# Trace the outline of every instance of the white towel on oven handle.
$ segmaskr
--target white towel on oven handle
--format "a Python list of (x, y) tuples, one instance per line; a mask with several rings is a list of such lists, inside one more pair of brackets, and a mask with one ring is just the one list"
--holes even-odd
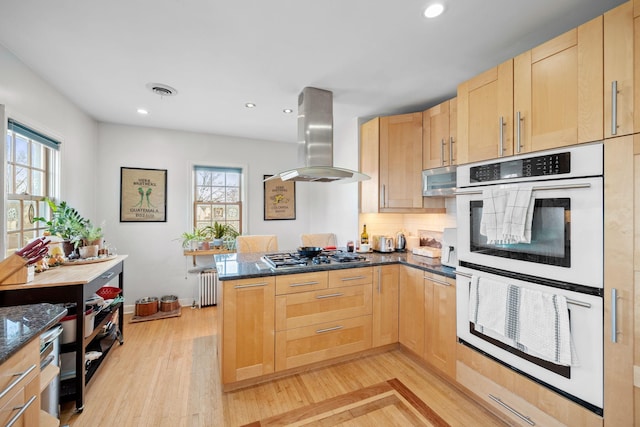
[(489, 244), (502, 243), (504, 223), (504, 216), (507, 203), (508, 191), (500, 188), (491, 188), (483, 190), (482, 196), (483, 202), (483, 207), (480, 228), (480, 234), (486, 236)]
[(561, 295), (548, 293), (522, 287), (520, 291), (519, 334), (517, 341), (528, 350), (541, 358), (561, 365), (572, 366), (572, 358), (569, 315), (566, 298)]
[(469, 320), (473, 323), (476, 330), (531, 355), (560, 365), (577, 366), (579, 362), (570, 334), (568, 309), (565, 296), (542, 292), (512, 285), (506, 283), (472, 275), (469, 300)]
[(502, 240), (506, 243), (531, 243), (531, 232), (535, 200), (532, 196), (532, 186), (521, 185), (520, 186), (509, 189), (506, 204), (501, 232)]

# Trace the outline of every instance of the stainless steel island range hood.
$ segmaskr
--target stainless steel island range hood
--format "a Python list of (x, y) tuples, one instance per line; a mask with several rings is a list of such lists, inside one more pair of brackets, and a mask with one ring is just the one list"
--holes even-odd
[(355, 182), (370, 179), (367, 175), (348, 169), (333, 167), (333, 113), (332, 92), (311, 87), (305, 87), (300, 94), (298, 100), (298, 139), (300, 164), (304, 166), (282, 172), (267, 179), (271, 180), (280, 178), (284, 181), (329, 182), (337, 181), (344, 182)]

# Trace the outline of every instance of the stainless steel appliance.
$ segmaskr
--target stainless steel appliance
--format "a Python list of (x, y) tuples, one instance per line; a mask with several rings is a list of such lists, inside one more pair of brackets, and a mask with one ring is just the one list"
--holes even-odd
[(400, 232), (396, 234), (395, 249), (397, 251), (402, 252), (406, 250), (406, 239), (404, 234)]
[[(457, 283), (457, 333), (461, 343), (487, 354), (499, 362), (564, 395), (601, 416), (603, 404), (603, 197), (603, 144), (595, 143), (458, 166), (457, 215), (458, 252)], [(482, 327), (473, 316), (482, 298), (490, 303), (490, 296), (480, 296), (478, 283), (495, 283), (518, 295), (534, 292), (548, 299), (566, 301), (556, 308), (555, 314), (563, 318), (568, 317), (572, 362), (559, 362), (532, 355), (521, 343), (516, 335), (513, 341)], [(500, 228), (501, 212), (501, 196), (523, 211), (519, 214), (512, 212), (526, 232), (515, 240), (510, 234), (499, 235), (508, 227)], [(504, 307), (510, 314), (503, 319), (505, 323), (517, 322), (503, 330), (505, 337), (517, 329), (532, 306), (528, 300), (523, 306), (517, 298), (507, 298)], [(545, 336), (554, 329), (550, 326), (543, 329), (541, 346), (553, 346), (559, 343)], [(530, 328), (546, 324), (547, 316), (541, 316), (523, 327)], [(521, 194), (531, 194), (524, 200), (518, 200)], [(496, 223), (497, 229), (489, 230)]]
[[(62, 325), (58, 325), (40, 335), (40, 370), (44, 370), (47, 366), (52, 365), (60, 367), (60, 337), (63, 331)], [(57, 418), (60, 418), (59, 398), (60, 392), (60, 375), (57, 375), (41, 393), (41, 409)]]
[(456, 268), (458, 264), (456, 247), (457, 247), (457, 228), (444, 228), (442, 237), (441, 260), (442, 265)]
[(327, 264), (352, 263), (369, 263), (368, 258), (354, 253), (346, 252), (339, 250), (333, 251), (323, 251), (314, 256), (309, 257), (303, 256), (298, 252), (289, 252), (266, 254), (260, 259), (269, 266), (273, 270), (292, 268), (305, 268)]
[(394, 240), (392, 236), (372, 235), (372, 250), (379, 252), (394, 252), (395, 250)]
[(441, 196), (454, 196), (456, 188), (456, 174), (457, 166), (453, 165), (451, 166), (443, 167), (425, 170), (422, 171), (422, 182), (423, 196)]

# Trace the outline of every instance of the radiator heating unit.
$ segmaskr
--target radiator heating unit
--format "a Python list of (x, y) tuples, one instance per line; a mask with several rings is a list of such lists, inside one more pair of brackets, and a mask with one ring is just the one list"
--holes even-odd
[(199, 273), (198, 283), (199, 291), (199, 306), (201, 307), (215, 305), (217, 304), (217, 274), (216, 270), (206, 270)]

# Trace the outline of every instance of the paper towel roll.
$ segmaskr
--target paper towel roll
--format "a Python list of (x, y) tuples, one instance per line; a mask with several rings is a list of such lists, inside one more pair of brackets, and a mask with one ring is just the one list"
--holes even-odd
[(406, 242), (407, 250), (409, 250), (409, 251), (416, 247), (420, 246), (419, 245), (420, 240), (418, 236), (407, 236), (406, 238)]

